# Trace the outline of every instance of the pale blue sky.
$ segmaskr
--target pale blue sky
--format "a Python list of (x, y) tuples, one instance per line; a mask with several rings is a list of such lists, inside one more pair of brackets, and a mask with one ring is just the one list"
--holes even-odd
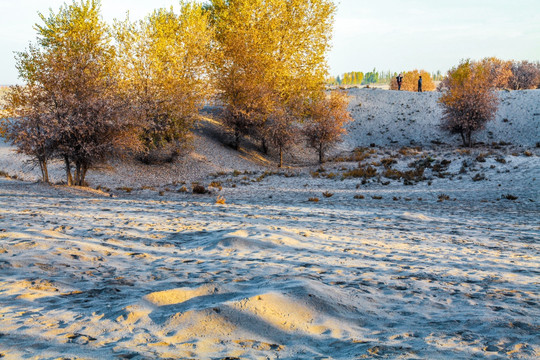
[[(368, 71), (372, 69), (397, 71), (421, 68), (431, 71), (446, 71), (464, 58), (478, 59), (489, 56), (495, 56), (503, 59), (540, 60), (540, 0), (454, 0), (450, 1), (426, 0), (334, 0), (339, 3), (335, 24), (333, 46), (328, 58), (331, 74), (335, 75), (348, 71)], [(65, 0), (0, 0), (0, 84), (18, 83), (13, 52), (24, 50), (30, 41), (35, 42), (34, 24), (39, 21), (37, 11), (47, 13), (49, 7), (57, 10)], [(113, 18), (123, 18), (128, 9), (132, 19), (142, 18), (154, 8), (175, 5), (178, 1), (168, 0), (102, 0), (102, 12), (105, 20), (111, 22)]]

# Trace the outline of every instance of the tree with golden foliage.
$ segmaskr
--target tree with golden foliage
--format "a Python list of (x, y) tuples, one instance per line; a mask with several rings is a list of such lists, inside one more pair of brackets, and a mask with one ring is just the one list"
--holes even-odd
[(478, 62), (480, 64), (485, 68), (489, 75), (488, 78), (488, 82), (494, 87), (500, 89), (507, 88), (509, 80), (512, 75), (512, 62), (499, 59), (495, 57), (489, 57), (485, 58)]
[(493, 78), (492, 69), (484, 62), (472, 62), (469, 60), (464, 60), (458, 66), (451, 69), (446, 78), (446, 85), (440, 98), (439, 102), (443, 109), (442, 127), (451, 133), (455, 133), (461, 135), (464, 146), (472, 146), (472, 134), (473, 132), (484, 128), (486, 123), (494, 118), (498, 107), (498, 97), (494, 90), (494, 86), (491, 82)]
[(348, 109), (349, 100), (347, 94), (337, 91), (333, 91), (329, 94), (322, 94), (310, 104), (308, 112), (308, 118), (304, 127), (304, 132), (309, 146), (317, 151), (320, 163), (324, 163), (324, 156), (331, 147), (341, 140), (341, 136), (346, 132), (345, 125), (352, 120)]
[(159, 159), (159, 153), (171, 161), (187, 140), (199, 110), (208, 98), (212, 88), (209, 84), (207, 66), (209, 61), (210, 45), (212, 34), (208, 21), (208, 14), (199, 3), (181, 1), (179, 14), (175, 13), (172, 8), (155, 10), (143, 20), (131, 23), (129, 19), (115, 24), (115, 34), (118, 50), (118, 63), (120, 75), (120, 87), (123, 97), (129, 100), (132, 110), (131, 114), (144, 124), (142, 138), (145, 149), (141, 157), (144, 161), (149, 162)]
[[(42, 166), (46, 167), (45, 159), (52, 155), (65, 161), (67, 184), (84, 185), (87, 171), (95, 163), (110, 155), (117, 150), (137, 148), (138, 143), (133, 124), (122, 116), (125, 108), (122, 103), (117, 101), (115, 62), (115, 54), (108, 27), (100, 17), (100, 2), (96, 0), (82, 0), (62, 7), (56, 14), (51, 10), (48, 17), (40, 14), (43, 24), (37, 24), (37, 44), (31, 45), (28, 50), (17, 55), (17, 66), (20, 78), (25, 82), (24, 86), (12, 88), (7, 106), (10, 117), (14, 118), (8, 126), (8, 138), (24, 153), (36, 157)], [(24, 138), (19, 134), (32, 134)], [(74, 179), (72, 175), (72, 165), (75, 171)]]
[(323, 88), (327, 70), (325, 56), (330, 46), (333, 18), (336, 7), (331, 0), (212, 0), (210, 9), (216, 36), (217, 54), (214, 64), (214, 73), (221, 100), (226, 109), (226, 124), (231, 127), (235, 135), (234, 146), (238, 148), (241, 135), (255, 135), (260, 138), (264, 146), (267, 141), (267, 122), (276, 109), (288, 108), (299, 97), (307, 100), (314, 96)]
[[(414, 92), (418, 91), (418, 82), (419, 76), (422, 76), (422, 91), (434, 91), (436, 87), (431, 77), (430, 73), (424, 70), (418, 70), (416, 69), (411, 71), (405, 72), (403, 74), (403, 79), (401, 87), (401, 90), (410, 91)], [(390, 84), (390, 90), (398, 90), (397, 80), (396, 77), (392, 77)]]

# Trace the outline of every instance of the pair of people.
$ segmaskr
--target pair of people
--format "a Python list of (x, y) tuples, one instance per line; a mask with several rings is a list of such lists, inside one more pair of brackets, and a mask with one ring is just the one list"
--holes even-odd
[[(401, 73), (395, 78), (397, 79), (398, 91), (402, 90), (401, 89), (402, 81), (403, 81), (403, 77)], [(419, 76), (418, 83), (418, 92), (422, 92), (422, 76)]]

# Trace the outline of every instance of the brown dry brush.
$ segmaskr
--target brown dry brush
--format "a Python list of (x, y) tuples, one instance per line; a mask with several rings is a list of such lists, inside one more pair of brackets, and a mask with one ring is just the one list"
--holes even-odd
[(511, 68), (511, 75), (508, 81), (508, 85), (510, 89), (515, 90), (530, 89), (534, 89), (540, 86), (540, 67), (538, 63), (534, 63), (526, 61), (520, 61), (518, 62), (513, 62)]
[(311, 103), (308, 109), (308, 116), (303, 131), (306, 137), (308, 145), (317, 151), (320, 163), (324, 163), (324, 157), (329, 149), (341, 140), (341, 136), (346, 132), (345, 125), (352, 120), (351, 116), (348, 110), (349, 99), (346, 94), (338, 91), (332, 91), (329, 95), (323, 94)]
[(472, 62), (468, 60), (464, 60), (460, 64), (449, 71), (446, 80), (446, 86), (439, 100), (440, 105), (443, 107), (443, 115), (441, 124), (443, 128), (451, 133), (461, 135), (464, 146), (472, 146), (472, 133), (484, 128), (486, 123), (494, 118), (497, 110), (499, 100), (495, 92), (490, 71), (482, 62)]

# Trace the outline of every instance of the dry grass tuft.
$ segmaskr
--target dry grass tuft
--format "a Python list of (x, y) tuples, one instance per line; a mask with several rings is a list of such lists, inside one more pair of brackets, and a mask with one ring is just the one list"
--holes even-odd
[(308, 201), (313, 202), (319, 202), (319, 198), (315, 197), (312, 197), (308, 199)]
[(322, 194), (325, 198), (329, 198), (333, 196), (334, 194), (327, 191), (323, 192)]
[(218, 196), (216, 200), (216, 204), (222, 204), (222, 205), (226, 203), (226, 199), (223, 196), (219, 195)]

